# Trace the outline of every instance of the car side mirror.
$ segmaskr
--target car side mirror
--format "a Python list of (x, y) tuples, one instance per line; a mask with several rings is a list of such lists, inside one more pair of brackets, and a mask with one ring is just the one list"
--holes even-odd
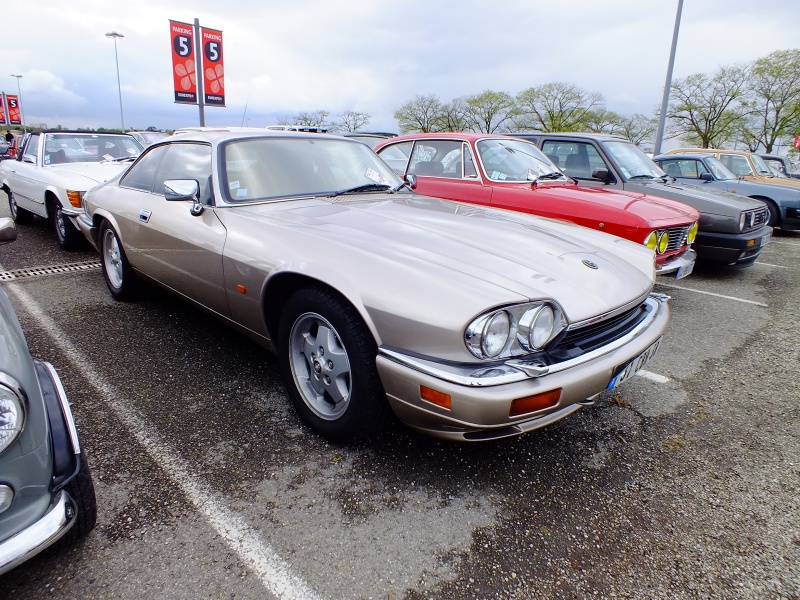
[(707, 172), (702, 174), (701, 173), (699, 179), (703, 181), (713, 181), (714, 179), (712, 174)]
[(190, 180), (168, 180), (164, 181), (164, 196), (167, 201), (185, 201), (192, 200), (191, 214), (198, 217), (205, 209), (199, 201), (199, 183), (195, 180)]
[(417, 181), (417, 176), (414, 174), (409, 173), (405, 175), (403, 179), (406, 184), (413, 189), (416, 189)]
[(14, 222), (11, 218), (0, 218), (0, 244), (7, 243), (13, 241), (17, 238), (17, 231)]
[(608, 182), (611, 180), (611, 176), (610, 171), (606, 168), (596, 168), (592, 173), (592, 178), (606, 182)]

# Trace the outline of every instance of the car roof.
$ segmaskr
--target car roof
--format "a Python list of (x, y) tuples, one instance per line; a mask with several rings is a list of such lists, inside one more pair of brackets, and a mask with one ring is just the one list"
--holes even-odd
[(579, 132), (541, 132), (535, 131), (533, 132), (527, 132), (509, 133), (508, 136), (535, 136), (540, 137), (545, 136), (554, 136), (570, 138), (588, 138), (605, 141), (630, 141), (625, 138), (617, 135), (605, 133), (587, 132), (583, 133)]
[(399, 140), (401, 141), (405, 139), (441, 139), (439, 140), (453, 139), (475, 141), (486, 139), (507, 139), (515, 137), (509, 134), (495, 134), (468, 132), (432, 132), (430, 133), (419, 133), (403, 135), (387, 139), (387, 141), (395, 142)]
[(36, 133), (49, 134), (55, 134), (100, 135), (129, 135), (129, 132), (103, 131), (78, 130), (56, 129), (46, 129)]
[(658, 155), (652, 158), (652, 160), (667, 159), (694, 159), (706, 157), (715, 158), (714, 154), (709, 152), (708, 153), (694, 152), (685, 152), (687, 153), (664, 154)]
[(693, 154), (698, 153), (711, 154), (722, 153), (739, 155), (744, 156), (749, 156), (754, 153), (747, 151), (733, 150), (713, 148), (680, 148), (670, 151), (670, 154), (685, 153), (691, 153)]
[(177, 141), (193, 141), (211, 143), (235, 139), (260, 138), (301, 139), (305, 138), (318, 140), (324, 139), (338, 140), (360, 145), (360, 142), (335, 135), (327, 134), (259, 129), (255, 130), (232, 130), (228, 131), (220, 128), (212, 128), (204, 131), (187, 131), (164, 139), (155, 145)]

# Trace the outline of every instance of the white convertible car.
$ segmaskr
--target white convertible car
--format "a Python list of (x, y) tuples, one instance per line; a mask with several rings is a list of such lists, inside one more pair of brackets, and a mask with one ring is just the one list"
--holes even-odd
[(25, 139), (15, 160), (0, 161), (0, 188), (7, 193), (12, 217), (19, 224), (31, 223), (36, 214), (53, 224), (60, 247), (69, 251), (84, 239), (73, 220), (82, 212), (81, 200), (85, 192), (119, 174), (141, 153), (142, 147), (131, 135), (80, 131), (55, 130), (30, 134)]

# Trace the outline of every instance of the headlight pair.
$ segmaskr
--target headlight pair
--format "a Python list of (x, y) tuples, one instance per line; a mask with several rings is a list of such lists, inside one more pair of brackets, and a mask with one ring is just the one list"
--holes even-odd
[(465, 344), (472, 354), (481, 359), (492, 359), (540, 351), (566, 327), (566, 321), (562, 311), (555, 303), (545, 302), (536, 302), (497, 309), (480, 316), (471, 322), (465, 332)]
[(667, 250), (669, 243), (669, 234), (667, 230), (657, 230), (652, 232), (645, 238), (644, 244), (649, 248), (657, 252), (657, 254), (661, 254)]
[(14, 379), (0, 372), (0, 453), (4, 452), (17, 438), (24, 428), (25, 420), (25, 398), (20, 386)]

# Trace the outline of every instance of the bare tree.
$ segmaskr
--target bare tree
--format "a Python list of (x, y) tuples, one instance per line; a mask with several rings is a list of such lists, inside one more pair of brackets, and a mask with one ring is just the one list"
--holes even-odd
[(503, 125), (510, 122), (516, 113), (516, 106), (513, 98), (505, 92), (495, 92), (487, 90), (482, 93), (462, 98), (465, 111), (465, 120), (468, 127), (474, 131), (486, 133), (494, 133), (503, 130)]
[(402, 105), (395, 111), (394, 116), (397, 121), (401, 132), (406, 133), (417, 132), (426, 133), (438, 131), (442, 113), (442, 105), (437, 96), (433, 94), (426, 95), (418, 95), (412, 100)]
[(752, 65), (746, 87), (748, 95), (745, 105), (748, 112), (747, 121), (742, 131), (745, 143), (755, 152), (761, 145), (768, 154), (782, 138), (797, 131), (800, 124), (800, 49), (776, 51), (766, 57), (756, 60)]
[(347, 111), (340, 114), (338, 124), (340, 129), (349, 132), (355, 132), (369, 123), (371, 115), (367, 113), (352, 111)]
[(745, 67), (744, 66), (721, 67), (712, 75), (700, 73), (691, 75), (673, 82), (671, 88), (671, 99), (667, 115), (670, 120), (670, 132), (683, 138), (689, 142), (704, 148), (720, 146), (733, 139), (741, 129), (743, 118), (741, 103), (744, 98), (744, 87), (747, 81), (748, 71)]
[(620, 118), (619, 126), (615, 133), (627, 139), (637, 145), (639, 145), (648, 139), (652, 142), (657, 129), (657, 119), (648, 117), (638, 113), (636, 113), (631, 116), (624, 116)]
[(327, 120), (331, 112), (324, 110), (319, 110), (311, 112), (302, 112), (295, 116), (292, 124), (301, 126), (318, 127), (322, 128), (330, 126), (329, 125)]
[(585, 123), (588, 130), (593, 132), (600, 133), (616, 134), (621, 130), (624, 117), (603, 107), (598, 108), (587, 112), (585, 116)]
[(524, 90), (515, 97), (519, 115), (515, 122), (519, 129), (549, 132), (579, 131), (586, 128), (589, 114), (605, 107), (605, 102), (601, 93), (589, 92), (573, 84), (560, 82), (553, 82)]
[(467, 117), (467, 108), (463, 99), (457, 98), (446, 104), (442, 105), (440, 119), (438, 126), (439, 131), (454, 132), (468, 130), (469, 124)]

